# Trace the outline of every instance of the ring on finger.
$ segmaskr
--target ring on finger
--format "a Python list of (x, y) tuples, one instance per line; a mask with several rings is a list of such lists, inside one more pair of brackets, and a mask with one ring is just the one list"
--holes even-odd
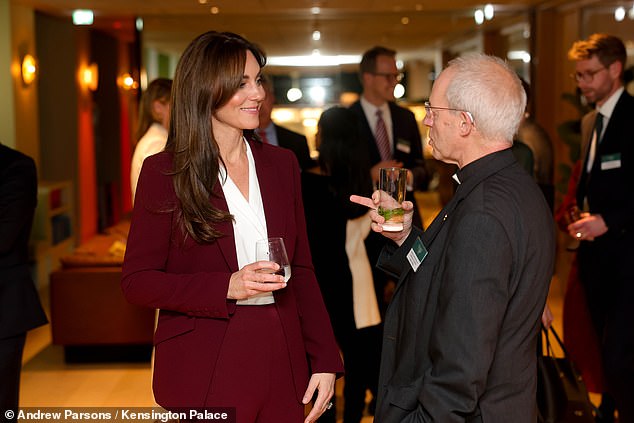
[(333, 403), (331, 402), (329, 402), (326, 407), (326, 410), (330, 410), (333, 406)]
[(582, 238), (582, 234), (581, 232), (577, 232), (576, 235), (577, 238)]

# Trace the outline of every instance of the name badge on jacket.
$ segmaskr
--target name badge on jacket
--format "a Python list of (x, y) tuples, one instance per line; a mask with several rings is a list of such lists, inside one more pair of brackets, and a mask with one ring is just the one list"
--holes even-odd
[(409, 140), (398, 138), (396, 142), (396, 149), (408, 155), (411, 151), (411, 144)]
[(422, 242), (420, 238), (417, 238), (412, 248), (407, 255), (407, 258), (414, 272), (417, 271), (420, 265), (427, 255), (428, 251)]
[(615, 154), (601, 155), (601, 170), (606, 170), (617, 169), (621, 168), (621, 153), (613, 153)]

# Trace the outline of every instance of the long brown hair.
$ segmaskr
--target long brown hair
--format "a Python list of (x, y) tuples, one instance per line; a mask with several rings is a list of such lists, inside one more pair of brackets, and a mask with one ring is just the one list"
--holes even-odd
[(251, 52), (262, 68), (266, 62), (265, 54), (256, 46), (237, 34), (222, 32), (210, 31), (199, 36), (191, 42), (182, 55), (176, 68), (172, 92), (169, 134), (165, 150), (174, 153), (173, 183), (181, 208), (180, 220), (187, 234), (200, 243), (209, 243), (224, 235), (215, 228), (215, 224), (232, 220), (232, 215), (225, 211), (214, 208), (210, 202), (214, 187), (218, 182), (218, 174), (222, 161), (218, 144), (214, 135), (211, 118), (216, 111), (227, 103), (239, 88), (243, 78), (247, 51)]
[(138, 125), (135, 134), (135, 139), (137, 143), (144, 135), (152, 124), (156, 122), (161, 123), (153, 114), (153, 105), (154, 101), (159, 101), (166, 104), (170, 101), (172, 84), (172, 80), (165, 78), (157, 78), (151, 81), (146, 90), (142, 95), (139, 110), (139, 114)]

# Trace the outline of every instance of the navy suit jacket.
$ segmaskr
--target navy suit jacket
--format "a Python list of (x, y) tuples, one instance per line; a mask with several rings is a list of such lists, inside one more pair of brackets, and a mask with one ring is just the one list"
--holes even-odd
[(302, 135), (281, 126), (274, 124), (275, 129), (279, 146), (290, 150), (294, 152), (297, 159), (302, 170), (308, 169), (316, 166), (316, 162), (311, 157), (306, 137)]
[(47, 318), (41, 306), (38, 294), (31, 277), (28, 248), (33, 218), (37, 200), (37, 180), (35, 163), (31, 158), (17, 151), (0, 144), (0, 339), (22, 334), (29, 330), (47, 323)]
[[(392, 102), (388, 103), (392, 121), (393, 159), (403, 162), (404, 167), (411, 170), (414, 176), (414, 188), (418, 190), (426, 190), (429, 180), (429, 174), (426, 168), (422, 148), (422, 142), (418, 126), (413, 113), (409, 110), (399, 106)], [(363, 139), (367, 140), (368, 149), (372, 166), (381, 161), (381, 157), (373, 134), (362, 107), (359, 100), (350, 106), (350, 109), (356, 113), (359, 123), (360, 133)]]
[[(631, 234), (634, 227), (634, 131), (631, 124), (634, 113), (634, 98), (624, 91), (621, 95), (614, 109), (597, 149), (593, 166), (589, 175), (586, 169), (587, 157), (597, 112), (593, 111), (584, 116), (582, 123), (582, 138), (583, 166), (577, 191), (577, 202), (582, 208), (584, 196), (588, 197), (589, 211), (594, 214), (601, 214), (609, 230), (603, 237), (613, 238), (622, 237), (626, 232)], [(629, 239), (625, 244), (631, 247), (633, 243)]]
[[(154, 340), (155, 345), (154, 390), (156, 401), (164, 407), (206, 406), (205, 400), (226, 329), (237, 306), (235, 301), (226, 299), (230, 276), (238, 270), (233, 228), (231, 222), (216, 225), (224, 236), (209, 244), (198, 244), (189, 237), (184, 241), (184, 234), (178, 222), (178, 203), (171, 178), (167, 173), (172, 167), (172, 153), (162, 152), (145, 160), (140, 176), (123, 267), (122, 286), (125, 297), (132, 303), (161, 310)], [(299, 169), (293, 153), (285, 149), (250, 140), (266, 216), (269, 237), (283, 237), (292, 267), (292, 276), (286, 288), (273, 293), (286, 338), (297, 397), (301, 401), (311, 373), (343, 373), (343, 367), (313, 269), (306, 233)], [(211, 201), (216, 208), (229, 211), (221, 186), (217, 183)]]

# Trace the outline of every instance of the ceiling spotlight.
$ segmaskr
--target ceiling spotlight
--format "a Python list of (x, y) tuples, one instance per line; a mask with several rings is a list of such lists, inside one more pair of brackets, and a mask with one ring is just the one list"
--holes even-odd
[(298, 88), (292, 88), (287, 91), (287, 98), (290, 102), (294, 102), (302, 98), (303, 94), (302, 91)]
[(138, 32), (142, 32), (143, 31), (144, 23), (143, 19), (139, 17), (135, 19), (135, 25), (136, 29)]
[(491, 20), (494, 16), (494, 9), (493, 5), (489, 4), (486, 4), (484, 8), (484, 16), (486, 20)]
[(215, 6), (212, 6), (210, 9), (210, 13), (215, 15), (219, 13), (219, 7)]
[(481, 10), (483, 9), (477, 9), (474, 13), (474, 19), (477, 25), (481, 25), (484, 21), (484, 12)]
[(404, 26), (405, 25), (409, 24), (409, 18), (407, 17), (403, 17), (401, 18), (401, 22)]
[(319, 41), (321, 38), (321, 34), (319, 30), (314, 30), (312, 34), (312, 39), (315, 41)]
[(94, 15), (92, 10), (86, 10), (78, 9), (73, 11), (72, 15), (73, 25), (92, 25), (94, 20)]
[(628, 12), (628, 17), (630, 20), (634, 20), (634, 4), (631, 9)]
[(616, 8), (614, 12), (614, 17), (617, 22), (620, 22), (624, 20), (626, 12), (624, 7), (621, 6), (621, 7)]
[(320, 7), (316, 6), (312, 7), (311, 8), (311, 12), (313, 15), (317, 15), (320, 14), (321, 10)]

